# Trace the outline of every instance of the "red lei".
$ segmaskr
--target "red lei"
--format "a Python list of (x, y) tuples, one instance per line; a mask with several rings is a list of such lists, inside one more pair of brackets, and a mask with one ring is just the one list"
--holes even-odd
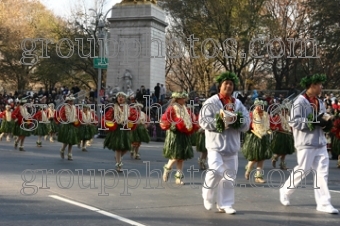
[(318, 98), (314, 97), (309, 97), (306, 93), (302, 95), (311, 103), (311, 104), (315, 111), (319, 112), (319, 102)]

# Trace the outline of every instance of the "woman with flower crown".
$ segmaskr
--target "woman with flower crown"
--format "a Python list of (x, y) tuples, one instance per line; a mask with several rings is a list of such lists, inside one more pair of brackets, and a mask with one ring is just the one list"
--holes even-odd
[(2, 140), (2, 137), (5, 135), (7, 135), (6, 140), (8, 142), (10, 142), (10, 135), (12, 134), (14, 125), (14, 121), (12, 120), (11, 111), (11, 106), (9, 105), (5, 105), (6, 109), (2, 112), (0, 114), (0, 118), (2, 118), (2, 121), (0, 129), (0, 140)]
[(53, 143), (54, 141), (54, 137), (56, 134), (58, 130), (58, 126), (55, 121), (55, 119), (56, 111), (54, 107), (55, 107), (53, 103), (50, 103), (48, 106), (47, 113), (47, 117), (50, 123), (48, 125), (47, 123), (48, 129), (48, 133), (50, 137), (50, 142)]
[(79, 118), (79, 109), (74, 105), (74, 101), (76, 98), (72, 96), (68, 96), (67, 98), (66, 96), (66, 104), (63, 105), (57, 113), (56, 121), (60, 122), (60, 128), (58, 134), (58, 142), (61, 142), (63, 145), (61, 149), (60, 150), (60, 155), (63, 160), (64, 158), (64, 153), (67, 146), (68, 148), (68, 160), (72, 161), (73, 160), (72, 153), (72, 146), (79, 143), (78, 134), (78, 128), (80, 125)]
[(150, 137), (147, 128), (149, 120), (146, 114), (142, 111), (143, 105), (139, 103), (135, 103), (133, 106), (137, 111), (138, 120), (136, 121), (137, 126), (135, 130), (131, 131), (131, 139), (132, 145), (131, 143), (132, 149), (131, 154), (132, 158), (139, 160), (140, 160), (140, 158), (139, 149), (142, 142), (149, 143), (150, 141)]
[(92, 139), (97, 132), (97, 128), (96, 126), (98, 122), (97, 120), (97, 116), (90, 110), (90, 106), (86, 105), (84, 105), (82, 110), (80, 110), (79, 118), (80, 124), (78, 134), (78, 139), (80, 143), (78, 143), (79, 148), (81, 144), (81, 147), (83, 152), (87, 152), (86, 146), (87, 142), (88, 141)]
[(17, 136), (17, 138), (15, 141), (14, 147), (17, 148), (20, 141), (19, 151), (25, 151), (23, 145), (26, 137), (31, 135), (32, 126), (32, 122), (30, 122), (31, 116), (28, 112), (27, 107), (24, 105), (28, 102), (27, 101), (26, 99), (20, 99), (19, 103), (15, 109), (12, 113), (12, 118), (15, 122), (13, 130), (13, 136)]
[(263, 178), (263, 172), (264, 160), (272, 158), (272, 154), (270, 146), (270, 136), (271, 132), (270, 127), (270, 120), (269, 116), (267, 112), (263, 110), (265, 103), (259, 99), (255, 99), (254, 106), (255, 106), (254, 110), (250, 114), (251, 122), (250, 127), (250, 131), (247, 132), (245, 138), (244, 143), (242, 147), (242, 152), (244, 156), (248, 161), (246, 168), (245, 177), (249, 181), (249, 175), (255, 164), (257, 165), (255, 176), (255, 183), (265, 183), (265, 180)]
[(174, 92), (172, 95), (172, 100), (170, 104), (163, 115), (162, 114), (160, 125), (161, 129), (166, 130), (166, 136), (164, 145), (163, 152), (164, 157), (169, 159), (167, 165), (166, 163), (164, 167), (163, 180), (166, 182), (171, 171), (173, 164), (176, 163), (177, 172), (175, 173), (176, 184), (184, 184), (183, 179), (184, 178), (183, 171), (183, 163), (185, 160), (193, 158), (194, 156), (193, 150), (191, 142), (191, 134), (193, 133), (199, 128), (197, 123), (192, 122), (196, 122), (195, 115), (190, 112), (185, 105), (189, 94), (183, 93)]
[(48, 128), (47, 123), (49, 123), (48, 116), (47, 118), (46, 110), (41, 107), (39, 107), (38, 111), (34, 114), (33, 119), (35, 119), (37, 123), (37, 127), (38, 128), (34, 129), (33, 134), (36, 136), (38, 136), (38, 139), (36, 143), (37, 145), (37, 147), (42, 147), (42, 143), (41, 138), (47, 135), (48, 133)]
[(294, 141), (293, 137), (292, 130), (288, 123), (289, 121), (289, 112), (286, 106), (283, 105), (278, 107), (281, 110), (270, 119), (270, 125), (271, 129), (274, 133), (273, 134), (273, 138), (271, 142), (271, 150), (273, 151), (272, 164), (273, 167), (276, 168), (276, 163), (280, 156), (280, 169), (287, 170), (286, 164), (285, 163), (285, 159), (286, 155), (293, 154), (295, 150), (294, 145)]
[(109, 149), (115, 151), (116, 169), (119, 172), (123, 172), (122, 167), (123, 166), (122, 159), (125, 153), (131, 149), (131, 130), (134, 130), (136, 128), (136, 124), (135, 124), (137, 117), (136, 111), (127, 104), (127, 95), (121, 91), (116, 94), (116, 103), (108, 109), (103, 118), (101, 126), (108, 129), (104, 142), (104, 147)]

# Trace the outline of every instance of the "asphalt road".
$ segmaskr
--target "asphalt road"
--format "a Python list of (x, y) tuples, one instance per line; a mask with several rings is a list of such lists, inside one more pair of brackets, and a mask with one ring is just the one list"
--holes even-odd
[[(104, 139), (96, 138), (87, 152), (83, 152), (74, 145), (73, 154), (74, 161), (62, 160), (59, 155), (60, 143), (51, 143), (43, 140), (43, 147), (39, 148), (35, 145), (36, 138), (32, 136), (27, 139), (25, 143), (26, 153), (15, 150), (12, 142), (0, 141), (0, 225), (42, 225), (46, 226), (65, 225), (120, 225), (124, 226), (135, 225), (141, 226), (146, 225), (158, 226), (183, 225), (205, 226), (212, 225), (259, 225), (263, 226), (276, 225), (340, 225), (340, 216), (317, 212), (313, 192), (312, 173), (307, 177), (306, 186), (297, 190), (291, 199), (291, 206), (285, 207), (280, 204), (278, 189), (288, 175), (287, 171), (273, 171), (269, 160), (265, 162), (265, 173), (269, 182), (263, 185), (255, 185), (244, 179), (244, 168), (246, 161), (240, 152), (239, 157), (239, 168), (236, 184), (236, 203), (234, 207), (238, 212), (234, 215), (205, 210), (201, 196), (201, 190), (204, 173), (198, 170), (197, 158), (199, 153), (195, 153), (195, 158), (185, 162), (185, 185), (181, 186), (175, 185), (174, 180), (164, 183), (161, 179), (163, 166), (167, 161), (162, 155), (163, 142), (152, 142), (148, 144), (143, 144), (140, 151), (142, 160), (131, 160), (129, 154), (123, 158), (125, 172), (119, 174), (115, 171), (114, 152), (102, 148)], [(330, 164), (329, 187), (331, 191), (333, 205), (340, 210), (340, 169), (336, 169), (336, 161), (331, 159)], [(296, 155), (287, 156), (287, 167), (293, 167), (296, 163)]]

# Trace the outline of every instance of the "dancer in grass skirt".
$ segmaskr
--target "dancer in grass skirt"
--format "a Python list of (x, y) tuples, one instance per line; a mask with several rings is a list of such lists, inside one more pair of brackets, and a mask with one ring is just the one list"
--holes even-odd
[(27, 107), (24, 105), (28, 102), (27, 101), (26, 99), (20, 99), (19, 103), (15, 109), (12, 113), (12, 120), (14, 120), (13, 136), (17, 137), (14, 144), (14, 147), (17, 148), (20, 141), (19, 151), (25, 151), (23, 146), (24, 144), (25, 138), (31, 135), (32, 127), (33, 125), (31, 121), (31, 116), (28, 112)]
[(245, 177), (248, 180), (251, 171), (256, 162), (257, 168), (255, 176), (255, 183), (265, 183), (262, 172), (264, 164), (264, 160), (272, 158), (272, 154), (270, 146), (270, 133), (271, 135), (270, 126), (270, 119), (268, 113), (263, 110), (264, 102), (257, 99), (254, 101), (255, 109), (250, 114), (251, 122), (250, 127), (250, 131), (247, 132), (242, 148), (242, 152), (244, 156), (248, 161), (246, 168)]
[(195, 115), (190, 112), (185, 105), (187, 97), (189, 96), (185, 93), (181, 93), (175, 92), (172, 95), (172, 100), (166, 111), (162, 116), (160, 125), (163, 130), (167, 130), (163, 152), (164, 157), (169, 159), (167, 165), (166, 163), (164, 167), (163, 180), (167, 181), (173, 165), (176, 162), (177, 173), (175, 174), (176, 184), (184, 184), (183, 180), (183, 163), (185, 160), (193, 158), (194, 156), (190, 135), (198, 129), (198, 125), (192, 123), (197, 120), (195, 119)]
[(92, 145), (93, 141), (93, 137), (97, 134), (98, 134), (98, 118), (94, 109), (90, 109), (91, 113), (91, 114), (93, 117), (94, 118), (95, 118), (97, 122), (94, 125), (93, 129), (94, 131), (93, 130), (94, 135), (91, 139), (86, 142), (86, 146), (88, 147)]
[(150, 137), (147, 128), (149, 120), (146, 114), (142, 111), (143, 105), (139, 103), (137, 103), (132, 106), (137, 110), (138, 120), (136, 123), (137, 125), (135, 130), (131, 131), (131, 140), (132, 142), (131, 147), (132, 145), (131, 157), (134, 159), (140, 160), (140, 158), (139, 149), (142, 142), (147, 143), (151, 142), (150, 141)]
[(42, 147), (42, 143), (41, 138), (47, 135), (48, 133), (48, 125), (49, 121), (46, 112), (46, 110), (40, 107), (39, 107), (38, 111), (34, 114), (33, 119), (35, 119), (37, 124), (37, 127), (33, 130), (33, 134), (36, 136), (38, 136), (38, 139), (36, 143), (37, 145), (37, 147)]
[(79, 113), (79, 109), (74, 105), (74, 101), (76, 98), (72, 96), (67, 96), (66, 98), (66, 102), (57, 113), (57, 119), (60, 123), (60, 128), (58, 132), (58, 142), (60, 142), (63, 144), (61, 149), (60, 150), (60, 155), (63, 160), (66, 147), (68, 147), (68, 160), (73, 160), (72, 151), (72, 146), (79, 143), (78, 134), (78, 128), (80, 125), (79, 118), (78, 120)]
[(58, 125), (55, 121), (55, 117), (56, 113), (55, 107), (53, 103), (50, 103), (48, 106), (47, 112), (47, 116), (50, 122), (51, 123), (47, 124), (48, 129), (48, 133), (50, 137), (50, 142), (52, 143), (54, 142), (54, 138), (58, 131)]
[(97, 117), (93, 114), (92, 113), (89, 106), (88, 105), (84, 105), (83, 108), (83, 110), (81, 111), (79, 120), (81, 125), (80, 124), (78, 133), (79, 139), (79, 141), (83, 152), (87, 152), (86, 145), (87, 141), (91, 140), (97, 132), (97, 127), (96, 127), (98, 120), (97, 122)]
[(332, 139), (331, 144), (331, 148), (332, 152), (338, 155), (337, 168), (340, 168), (340, 118), (339, 114), (337, 114), (335, 120), (334, 118), (333, 128), (331, 129)]
[(102, 127), (110, 129), (107, 132), (104, 142), (104, 147), (109, 149), (115, 151), (116, 169), (118, 172), (122, 172), (122, 165), (123, 167), (122, 158), (125, 153), (131, 149), (131, 130), (136, 129), (136, 124), (132, 123), (137, 119), (136, 113), (134, 109), (129, 107), (127, 103), (127, 95), (121, 91), (116, 94), (116, 102), (105, 114), (105, 116), (102, 122)]
[(285, 159), (286, 155), (293, 154), (295, 150), (294, 145), (294, 141), (293, 137), (292, 130), (288, 123), (289, 121), (289, 112), (288, 108), (281, 105), (281, 111), (273, 116), (270, 120), (270, 126), (272, 131), (274, 132), (272, 141), (271, 142), (271, 150), (273, 151), (272, 164), (273, 167), (276, 168), (276, 163), (280, 156), (280, 169), (287, 170), (286, 164), (285, 163)]
[(2, 118), (2, 121), (0, 129), (0, 141), (2, 140), (3, 136), (6, 136), (6, 141), (9, 142), (10, 142), (10, 137), (13, 131), (14, 126), (14, 122), (11, 115), (12, 113), (10, 104), (5, 106), (6, 109), (2, 112), (0, 114), (0, 118)]
[(200, 153), (200, 157), (198, 159), (199, 168), (202, 170), (206, 170), (207, 168), (206, 164), (207, 154), (207, 150), (205, 144), (206, 146), (205, 139), (205, 130), (201, 128), (196, 132), (196, 151)]

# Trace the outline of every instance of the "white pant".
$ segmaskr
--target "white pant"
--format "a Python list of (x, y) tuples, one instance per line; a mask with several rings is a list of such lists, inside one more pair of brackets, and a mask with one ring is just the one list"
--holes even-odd
[[(314, 179), (314, 193), (317, 206), (318, 205), (329, 205), (331, 198), (327, 183), (328, 181), (329, 158), (326, 146), (321, 148), (297, 150), (297, 157), (298, 165), (294, 169), (285, 183), (281, 190), (285, 195), (290, 196), (297, 188), (303, 178), (309, 174), (311, 169), (314, 170), (316, 175), (313, 175)], [(294, 172), (299, 170), (301, 172)], [(304, 189), (303, 187), (299, 189)], [(310, 187), (306, 189), (311, 189)], [(292, 189), (295, 187), (296, 189)]]
[(202, 195), (203, 199), (215, 203), (214, 197), (215, 191), (217, 196), (216, 201), (218, 206), (223, 209), (229, 207), (231, 207), (234, 203), (235, 198), (234, 197), (234, 182), (236, 178), (238, 166), (238, 158), (237, 154), (232, 156), (222, 156), (219, 152), (213, 151), (208, 151), (208, 161), (209, 169), (206, 174), (204, 184), (203, 182)]

